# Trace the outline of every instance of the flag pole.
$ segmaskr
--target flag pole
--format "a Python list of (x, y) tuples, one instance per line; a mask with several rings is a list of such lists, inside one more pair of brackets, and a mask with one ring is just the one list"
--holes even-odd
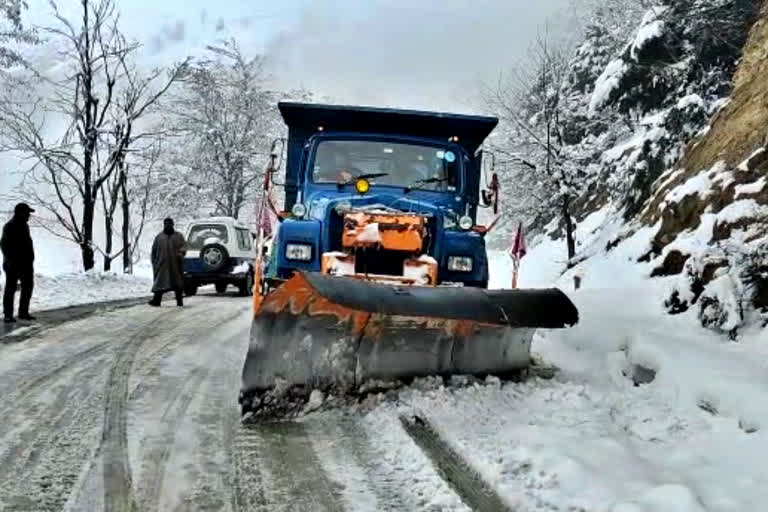
[(512, 289), (516, 289), (517, 288), (518, 278), (518, 274), (519, 262), (517, 258), (518, 257), (513, 256), (513, 266), (512, 285)]

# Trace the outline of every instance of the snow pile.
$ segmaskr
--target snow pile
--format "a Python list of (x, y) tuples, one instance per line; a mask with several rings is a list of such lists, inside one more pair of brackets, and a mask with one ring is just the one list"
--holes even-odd
[(559, 367), (554, 380), (532, 379), (522, 383), (477, 382), (462, 388), (443, 386), (400, 393), (399, 403), (381, 403), (378, 414), (417, 414), (429, 420), (443, 438), (517, 510), (684, 511), (717, 511), (758, 510), (768, 497), (764, 482), (768, 474), (761, 458), (768, 448), (768, 375), (764, 356), (768, 353), (756, 332), (736, 345), (700, 327), (692, 315), (665, 316), (653, 287), (639, 288), (588, 289), (568, 292), (580, 311), (580, 323), (571, 329), (538, 332), (534, 346), (535, 356)]
[(379, 230), (379, 223), (370, 223), (365, 226), (356, 237), (356, 241), (362, 243), (377, 243), (381, 242), (381, 238)]
[(234, 267), (230, 273), (233, 274), (243, 274), (249, 272), (250, 268), (249, 262), (245, 261)]
[[(56, 275), (48, 275), (36, 274), (33, 295), (30, 307), (32, 312), (91, 303), (123, 299), (147, 297), (151, 294), (152, 281), (150, 278), (107, 272), (92, 271), (87, 273), (72, 273)], [(18, 291), (15, 304), (18, 308)]]

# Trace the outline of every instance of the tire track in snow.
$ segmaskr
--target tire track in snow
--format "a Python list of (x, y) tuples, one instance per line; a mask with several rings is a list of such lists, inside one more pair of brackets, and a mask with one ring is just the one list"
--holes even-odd
[(187, 381), (175, 398), (169, 404), (162, 416), (161, 420), (168, 425), (163, 437), (160, 448), (154, 452), (150, 452), (149, 471), (146, 478), (142, 475), (143, 485), (141, 493), (142, 510), (160, 509), (160, 501), (168, 460), (173, 449), (176, 433), (197, 391), (210, 372), (202, 368), (196, 368), (186, 379)]
[(414, 441), (425, 453), (432, 462), (440, 475), (455, 491), (469, 507), (480, 512), (490, 512), (513, 511), (485, 481), (471, 468), (469, 464), (450, 447), (427, 421), (417, 416), (406, 417), (400, 415), (400, 421), (406, 431)]
[(138, 509), (132, 493), (132, 479), (130, 463), (128, 455), (126, 413), (131, 372), (136, 355), (140, 347), (155, 331), (160, 320), (168, 320), (180, 315), (182, 310), (174, 310), (173, 313), (162, 314), (151, 321), (146, 327), (123, 344), (119, 351), (111, 368), (107, 381), (103, 432), (102, 433), (104, 493), (104, 505), (107, 512)]
[[(59, 364), (51, 370), (26, 382), (19, 383), (17, 387), (17, 392), (3, 401), (8, 401), (8, 405), (0, 409), (0, 417), (5, 418), (22, 403), (40, 392), (44, 385), (52, 381), (66, 373), (67, 371), (75, 369), (82, 364), (91, 363), (90, 358), (102, 354), (108, 350), (112, 342), (106, 341), (67, 357), (63, 362)], [(0, 429), (0, 436), (5, 432)]]
[[(9, 510), (19, 507), (23, 510), (59, 510), (66, 500), (76, 481), (79, 467), (71, 461), (82, 461), (87, 453), (93, 437), (98, 432), (99, 418), (93, 416), (92, 409), (98, 410), (101, 403), (103, 390), (98, 386), (75, 388), (70, 387), (60, 390), (53, 403), (63, 405), (60, 410), (38, 421), (33, 428), (22, 433), (20, 442), (15, 442), (0, 461), (0, 486), (6, 495), (13, 500)], [(75, 378), (86, 377), (89, 368), (76, 373)]]
[[(330, 474), (349, 474), (351, 469), (353, 474), (341, 482), (352, 493), (372, 493), (375, 503), (375, 510), (399, 511), (416, 509), (417, 505), (404, 491), (410, 482), (411, 474), (397, 471), (388, 468), (383, 456), (369, 435), (361, 417), (355, 416), (346, 416), (328, 415), (309, 422), (312, 426), (311, 431), (318, 453), (322, 455), (322, 460), (329, 468)], [(362, 480), (357, 486), (363, 485), (364, 489), (354, 489), (356, 482), (350, 480)], [(363, 505), (355, 503), (356, 507)]]
[(281, 422), (257, 425), (242, 425), (236, 435), (234, 448), (237, 460), (239, 476), (247, 474), (256, 476), (256, 483), (251, 476), (246, 486), (241, 479), (238, 483), (239, 489), (250, 489), (254, 483), (265, 491), (255, 496), (247, 492), (245, 496), (238, 496), (238, 509), (243, 510), (258, 510), (271, 511), (288, 510), (343, 511), (344, 507), (340, 503), (338, 490), (334, 489), (335, 485), (328, 477), (313, 448), (304, 425), (290, 422)]
[[(230, 466), (213, 463), (209, 451), (212, 446), (226, 452), (230, 443), (222, 442), (221, 421), (227, 417), (225, 405), (220, 404), (218, 397), (231, 395), (236, 376), (232, 372), (233, 361), (241, 359), (241, 350), (237, 349), (237, 359), (230, 347), (236, 336), (217, 337), (215, 344), (210, 344), (207, 336), (201, 336), (200, 332), (225, 333), (235, 329), (238, 337), (243, 336), (241, 326), (232, 322), (250, 308), (250, 302), (234, 309), (224, 308), (222, 314), (217, 307), (203, 316), (195, 315), (194, 320), (204, 320), (204, 326), (194, 321), (184, 321), (153, 344), (143, 343), (137, 354), (132, 375), (138, 382), (129, 395), (130, 402), (138, 401), (145, 413), (164, 406), (163, 414), (150, 422), (158, 424), (150, 430), (151, 437), (139, 442), (139, 460), (143, 470), (135, 486), (137, 499), (143, 510), (162, 510), (166, 507), (175, 508), (167, 500), (178, 500), (179, 482), (194, 481), (183, 476), (189, 471), (196, 473), (194, 468), (199, 462), (203, 467), (198, 483), (182, 491), (185, 496), (177, 506), (183, 509), (193, 502), (192, 509), (199, 510), (196, 499), (202, 498), (204, 510), (221, 510), (221, 503), (225, 503), (232, 489), (224, 485), (224, 474), (228, 474)], [(193, 437), (183, 435), (186, 452), (176, 452), (176, 442), (188, 422), (190, 413), (194, 417), (189, 425), (199, 424)], [(171, 487), (165, 486), (165, 476), (172, 471), (179, 471), (179, 463), (183, 467), (182, 474), (175, 473)], [(218, 390), (213, 401), (208, 388), (225, 386), (227, 390)], [(133, 410), (140, 425), (144, 424), (143, 413)], [(177, 457), (190, 460), (180, 463)], [(163, 367), (172, 369), (170, 376)], [(207, 414), (198, 414), (197, 410), (203, 410)]]

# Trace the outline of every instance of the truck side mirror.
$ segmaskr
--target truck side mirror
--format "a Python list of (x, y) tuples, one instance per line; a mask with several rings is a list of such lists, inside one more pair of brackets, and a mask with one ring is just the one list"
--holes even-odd
[(497, 173), (493, 173), (492, 177), (487, 189), (482, 190), (482, 198), (484, 206), (488, 207), (492, 206), (494, 214), (498, 213), (499, 194), (500, 190), (500, 185)]

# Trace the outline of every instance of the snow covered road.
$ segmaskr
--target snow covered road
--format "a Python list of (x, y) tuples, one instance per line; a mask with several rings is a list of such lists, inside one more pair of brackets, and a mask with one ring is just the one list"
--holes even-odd
[(227, 296), (190, 297), (182, 310), (168, 302), (159, 310), (142, 305), (75, 320), (16, 341), (11, 336), (0, 340), (0, 510), (172, 510), (470, 510), (443, 480), (393, 417), (372, 419), (339, 411), (308, 417), (297, 423), (252, 427), (240, 426), (237, 399), (241, 366), (247, 346), (251, 301)]
[[(634, 308), (607, 313), (626, 291), (576, 294), (583, 321), (573, 329), (538, 334), (534, 346), (537, 356), (560, 367), (554, 378), (533, 377), (521, 382), (455, 380), (447, 388), (440, 379), (419, 379), (409, 388), (369, 397), (355, 407), (317, 411), (292, 422), (254, 426), (240, 425), (237, 396), (250, 325), (250, 300), (229, 296), (202, 295), (190, 298), (182, 310), (169, 301), (159, 310), (142, 305), (97, 313), (24, 336), (0, 336), (0, 510), (71, 511), (121, 510), (330, 511), (425, 510), (429, 511), (508, 510), (531, 511), (682, 512), (759, 510), (767, 498), (768, 473), (761, 462), (768, 450), (765, 365), (761, 343), (730, 344), (686, 326), (684, 319), (659, 319), (651, 326), (635, 292)], [(635, 387), (631, 373), (637, 364), (650, 368), (650, 381)]]

